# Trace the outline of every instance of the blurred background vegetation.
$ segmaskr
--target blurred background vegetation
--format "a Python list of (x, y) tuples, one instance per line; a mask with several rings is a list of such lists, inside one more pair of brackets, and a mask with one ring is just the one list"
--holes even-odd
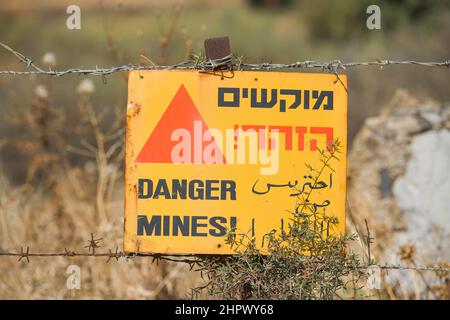
[[(191, 54), (202, 52), (204, 38), (229, 35), (233, 53), (244, 57), (246, 62), (262, 62), (285, 63), (307, 60), (365, 61), (379, 59), (437, 61), (447, 59), (450, 51), (450, 2), (445, 0), (400, 0), (380, 1), (358, 0), (335, 1), (329, 0), (233, 0), (229, 1), (203, 0), (170, 1), (158, 0), (96, 1), (86, 0), (2, 0), (0, 6), (0, 40), (41, 65), (60, 70), (75, 67), (92, 68), (128, 64), (173, 64), (189, 59)], [(92, 82), (80, 87), (81, 76), (58, 78), (0, 76), (0, 142), (36, 138), (36, 131), (24, 121), (14, 121), (19, 113), (31, 118), (30, 110), (48, 110), (57, 120), (63, 114), (64, 121), (55, 120), (55, 132), (65, 133), (62, 145), (80, 145), (81, 139), (95, 142), (95, 131), (89, 139), (74, 129), (81, 122), (90, 124), (86, 105), (98, 114), (108, 111), (99, 125), (103, 130), (120, 127), (121, 120), (114, 111), (125, 113), (127, 94), (126, 74), (116, 74), (105, 79), (91, 76)], [(86, 158), (70, 154), (64, 170), (72, 172), (61, 178), (55, 173), (58, 169), (44, 162), (43, 176), (55, 174), (57, 178), (42, 190), (34, 188), (26, 200), (17, 200), (23, 189), (16, 189), (14, 202), (9, 191), (30, 183), (30, 167), (35, 158), (6, 142), (0, 150), (3, 179), (0, 207), (4, 215), (3, 228), (14, 230), (5, 213), (12, 215), (11, 203), (18, 212), (37, 210), (23, 207), (33, 198), (36, 204), (42, 201), (41, 210), (73, 210), (73, 215), (88, 215), (99, 210), (98, 188), (92, 192), (97, 194), (97, 199), (83, 198), (86, 205), (67, 205), (65, 197), (73, 191), (61, 192), (65, 187), (63, 181), (79, 179), (78, 185), (86, 184), (85, 174), (93, 174), (89, 181), (94, 185), (100, 175), (109, 175), (113, 170), (121, 171), (121, 161), (114, 168), (102, 163), (90, 168)], [(392, 66), (383, 70), (376, 67), (354, 68), (346, 72), (349, 76), (349, 145), (366, 117), (376, 114), (392, 97), (398, 88), (407, 88), (417, 96), (443, 101), (449, 101), (448, 70), (410, 66)], [(173, 278), (182, 279), (181, 273), (187, 271), (178, 267), (158, 267), (156, 275), (148, 265), (133, 262), (133, 266), (118, 267), (113, 276), (121, 278), (124, 286), (111, 291), (110, 279), (90, 287), (81, 297), (142, 297), (146, 298), (179, 297), (198, 279), (194, 276), (179, 289), (174, 288)], [(115, 217), (111, 225), (104, 221), (88, 222), (83, 226), (59, 225), (44, 235), (34, 224), (34, 232), (16, 233), (13, 244), (42, 240), (60, 234), (62, 230), (78, 228), (84, 232), (79, 238), (68, 238), (63, 241), (80, 244), (93, 231), (115, 230), (114, 237), (108, 243), (121, 244), (122, 216), (121, 174), (117, 174), (117, 189), (108, 195), (115, 203), (101, 210), (110, 210), (109, 217)], [(1, 297), (55, 297), (49, 288), (29, 284), (39, 278), (39, 272), (50, 272), (43, 263), (33, 277), (24, 271), (21, 275), (11, 273), (17, 280), (7, 280), (8, 275), (2, 272), (0, 288), (18, 288)], [(366, 29), (366, 7), (375, 3), (381, 7), (382, 30)], [(81, 30), (66, 29), (66, 6), (77, 3), (81, 8)], [(26, 67), (7, 51), (0, 50), (0, 70), (21, 70)], [(46, 152), (57, 154), (60, 147), (50, 132)], [(136, 289), (127, 288), (134, 282), (125, 276), (131, 273), (130, 267), (143, 277), (132, 278), (137, 282), (146, 284)], [(12, 246), (4, 232), (0, 236), (2, 249)], [(60, 195), (57, 205), (45, 203), (50, 195)], [(58, 297), (66, 297), (65, 281), (61, 279)], [(102, 276), (101, 271), (93, 271), (92, 280)], [(50, 214), (46, 223), (51, 224), (55, 221)], [(2, 265), (2, 270), (9, 269), (12, 265)], [(55, 188), (56, 179), (63, 185)], [(20, 279), (21, 285), (13, 284)]]

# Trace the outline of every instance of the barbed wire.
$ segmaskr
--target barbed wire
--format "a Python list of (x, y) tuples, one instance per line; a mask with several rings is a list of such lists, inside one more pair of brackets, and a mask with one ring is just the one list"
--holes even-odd
[(426, 271), (431, 271), (445, 273), (450, 273), (450, 268), (437, 266), (407, 266), (395, 264), (386, 264), (382, 265), (374, 264), (373, 264), (365, 266), (368, 268), (373, 268), (371, 267), (379, 268), (385, 270), (405, 270)]
[[(120, 258), (131, 259), (138, 257), (145, 258), (153, 258), (152, 263), (156, 261), (163, 260), (172, 262), (185, 263), (189, 265), (191, 269), (197, 264), (202, 262), (202, 257), (209, 255), (185, 254), (170, 254), (148, 253), (142, 253), (138, 252), (134, 253), (127, 253), (118, 249), (117, 247), (113, 250), (109, 249), (108, 251), (98, 252), (95, 250), (101, 247), (100, 242), (102, 238), (95, 238), (91, 232), (91, 236), (85, 248), (88, 248), (87, 252), (79, 251), (71, 251), (64, 247), (64, 251), (46, 252), (31, 252), (29, 245), (28, 247), (21, 246), (19, 251), (4, 251), (0, 252), (0, 257), (18, 257), (18, 262), (25, 260), (30, 264), (30, 258), (48, 258), (61, 257), (65, 258), (80, 257), (86, 258), (90, 257), (97, 258), (106, 258), (105, 262), (108, 263), (114, 258), (117, 262)], [(402, 270), (429, 271), (438, 272), (442, 274), (450, 274), (450, 267), (436, 266), (407, 266), (396, 264), (380, 264), (370, 263), (359, 267), (362, 269), (370, 269), (377, 268), (385, 270)]]
[(91, 232), (91, 237), (88, 241), (88, 245), (84, 247), (88, 249), (88, 252), (76, 251), (71, 251), (64, 247), (64, 251), (44, 252), (31, 252), (30, 248), (28, 245), (24, 251), (24, 246), (20, 246), (20, 251), (12, 252), (14, 251), (4, 251), (0, 252), (0, 257), (19, 257), (18, 261), (25, 260), (29, 263), (31, 257), (49, 258), (58, 257), (84, 257), (107, 258), (106, 262), (109, 263), (112, 258), (118, 260), (122, 258), (132, 259), (136, 257), (142, 257), (153, 258), (152, 262), (162, 260), (192, 264), (200, 262), (197, 255), (191, 254), (175, 254), (143, 253), (127, 253), (119, 250), (117, 246), (114, 251), (110, 249), (106, 252), (96, 252), (96, 248), (100, 248), (100, 241), (104, 238), (94, 238), (94, 234)]
[(414, 65), (426, 67), (446, 67), (450, 69), (450, 59), (442, 61), (429, 62), (410, 60), (391, 60), (387, 59), (362, 62), (342, 62), (339, 60), (334, 60), (326, 62), (322, 62), (311, 60), (307, 60), (284, 64), (270, 63), (269, 62), (256, 64), (252, 63), (244, 63), (240, 61), (233, 60), (231, 56), (216, 60), (205, 60), (201, 61), (189, 60), (173, 65), (160, 66), (156, 65), (138, 65), (130, 64), (106, 68), (102, 68), (97, 66), (93, 69), (73, 68), (59, 71), (55, 70), (45, 70), (38, 66), (29, 58), (0, 41), (0, 45), (15, 56), (29, 68), (34, 70), (21, 71), (11, 70), (0, 70), (0, 75), (42, 75), (54, 77), (59, 77), (71, 74), (100, 76), (104, 77), (119, 72), (154, 70), (195, 70), (204, 71), (221, 69), (222, 72), (227, 69), (231, 71), (246, 70), (250, 71), (263, 70), (292, 69), (318, 69), (327, 72), (337, 73), (338, 71), (345, 70), (349, 68), (364, 66), (376, 66), (382, 68), (386, 66), (397, 65)]
[[(366, 62), (351, 62), (343, 63), (339, 60), (335, 60), (328, 62), (322, 62), (307, 60), (288, 64), (283, 64), (263, 63), (259, 64), (241, 63), (231, 63), (231, 70), (237, 71), (244, 70), (250, 71), (263, 70), (290, 69), (305, 69), (309, 68), (316, 69), (321, 69), (322, 71), (335, 72), (353, 67), (364, 66), (377, 66), (382, 67), (390, 65), (416, 65), (428, 67), (450, 67), (450, 60), (439, 62), (425, 62), (409, 60), (408, 61), (388, 60), (378, 60)], [(60, 71), (52, 70), (46, 71), (42, 70), (28, 71), (0, 70), (0, 75), (44, 75), (54, 77), (59, 77), (71, 74), (101, 76), (105, 76), (120, 72), (154, 70), (212, 70), (205, 67), (207, 64), (201, 63), (195, 64), (191, 61), (186, 61), (175, 65), (159, 66), (139, 66), (131, 64), (120, 66), (115, 66), (108, 68), (83, 69), (79, 68), (73, 68)], [(207, 63), (211, 63), (209, 60)]]
[(183, 258), (178, 257), (191, 257), (195, 258), (195, 255), (172, 255), (145, 253), (126, 253), (122, 251), (119, 251), (117, 247), (114, 251), (110, 249), (106, 252), (87, 252), (71, 251), (64, 247), (64, 251), (54, 252), (30, 252), (30, 248), (28, 245), (24, 251), (24, 247), (20, 247), (20, 252), (0, 252), (0, 257), (19, 257), (18, 261), (24, 259), (28, 262), (30, 262), (30, 258), (35, 257), (45, 258), (60, 257), (83, 257), (106, 258), (107, 263), (112, 259), (118, 260), (122, 258), (132, 259), (136, 257), (140, 257), (153, 258), (153, 262), (156, 260), (164, 260), (174, 262), (178, 262), (192, 264), (200, 261), (195, 259)]

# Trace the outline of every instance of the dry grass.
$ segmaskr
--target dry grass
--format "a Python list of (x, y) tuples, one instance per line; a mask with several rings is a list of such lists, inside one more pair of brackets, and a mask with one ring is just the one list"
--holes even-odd
[[(43, 252), (84, 249), (91, 232), (102, 238), (101, 246), (114, 250), (116, 246), (122, 248), (123, 226), (123, 183), (122, 168), (124, 131), (120, 113), (111, 114), (107, 131), (102, 121), (108, 117), (107, 113), (98, 114), (94, 111), (89, 95), (94, 87), (85, 80), (79, 87), (77, 107), (71, 116), (80, 120), (74, 125), (71, 117), (55, 116), (57, 108), (51, 105), (46, 94), (38, 90), (25, 114), (17, 114), (13, 121), (17, 126), (30, 129), (22, 137), (4, 138), (1, 145), (6, 148), (15, 148), (20, 155), (28, 160), (28, 166), (25, 184), (18, 186), (11, 186), (4, 174), (0, 171), (0, 251), (14, 251), (29, 245), (31, 250)], [(145, 258), (122, 259), (106, 264), (106, 259), (83, 258), (57, 258), (51, 259), (33, 258), (29, 264), (24, 260), (17, 262), (16, 258), (3, 257), (0, 261), (0, 298), (127, 298), (140, 299), (179, 298), (186, 294), (197, 282), (197, 275), (188, 273), (188, 266), (161, 262), (157, 264)], [(66, 269), (71, 263), (81, 267), (81, 290), (67, 290), (66, 285)], [(80, 138), (77, 145), (71, 145), (68, 139), (75, 134)]]

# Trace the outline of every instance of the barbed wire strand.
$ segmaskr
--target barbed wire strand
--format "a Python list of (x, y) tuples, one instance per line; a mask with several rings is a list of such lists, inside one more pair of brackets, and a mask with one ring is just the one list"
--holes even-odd
[[(88, 241), (88, 245), (84, 247), (88, 249), (88, 252), (76, 251), (71, 251), (64, 247), (64, 251), (46, 252), (31, 252), (30, 248), (28, 245), (24, 251), (24, 246), (20, 246), (20, 251), (6, 251), (0, 252), (0, 257), (19, 257), (18, 261), (26, 260), (30, 264), (30, 258), (38, 257), (39, 258), (48, 258), (61, 257), (65, 258), (82, 257), (107, 258), (105, 262), (108, 263), (114, 258), (117, 262), (120, 258), (131, 259), (138, 257), (154, 258), (152, 262), (162, 260), (189, 264), (192, 269), (195, 264), (200, 263), (203, 255), (189, 254), (173, 254), (143, 253), (139, 252), (133, 253), (120, 252), (117, 246), (114, 251), (110, 249), (106, 252), (96, 252), (96, 249), (101, 247), (100, 242), (102, 238), (95, 238), (93, 233), (91, 233), (91, 237)], [(361, 269), (369, 269), (377, 268), (385, 270), (404, 270), (427, 271), (440, 272), (438, 273), (446, 274), (450, 273), (450, 267), (434, 266), (407, 266), (395, 264), (388, 264), (380, 265), (368, 262), (369, 264), (361, 266)]]
[[(35, 257), (43, 258), (62, 257), (70, 258), (71, 257), (84, 257), (107, 258), (106, 262), (109, 263), (112, 258), (118, 260), (121, 258), (132, 259), (136, 257), (149, 258), (153, 258), (156, 260), (164, 260), (174, 262), (180, 262), (190, 264), (194, 264), (202, 261), (198, 259), (180, 258), (178, 257), (185, 257), (199, 258), (201, 255), (170, 255), (146, 253), (126, 253), (117, 249), (117, 248), (113, 251), (109, 249), (108, 252), (95, 252), (97, 253), (71, 251), (66, 249), (64, 252), (38, 253), (30, 252), (30, 248), (27, 246), (25, 252), (22, 246), (20, 252), (0, 252), (0, 256), (5, 257), (19, 257), (18, 261), (24, 259), (30, 262), (30, 258)], [(385, 270), (405, 270), (426, 271), (430, 271), (446, 273), (450, 273), (450, 268), (435, 266), (419, 266), (413, 267), (395, 264), (386, 264), (382, 265), (376, 264), (362, 265), (360, 269), (379, 268)]]
[(174, 262), (179, 262), (191, 264), (192, 263), (200, 262), (200, 260), (184, 258), (177, 258), (186, 256), (195, 258), (195, 255), (170, 255), (146, 253), (127, 253), (118, 250), (117, 247), (113, 252), (110, 248), (107, 252), (95, 252), (97, 253), (83, 252), (71, 251), (65, 248), (63, 252), (47, 252), (45, 253), (41, 252), (37, 253), (33, 252), (30, 252), (30, 247), (27, 246), (25, 252), (22, 246), (19, 252), (0, 252), (0, 257), (19, 257), (18, 261), (24, 259), (30, 262), (30, 258), (35, 257), (45, 258), (60, 257), (84, 257), (105, 258), (109, 258), (105, 261), (108, 262), (112, 259), (120, 260), (118, 258), (123, 258), (132, 259), (136, 257), (141, 257), (154, 258), (154, 260), (164, 260)]
[(214, 70), (226, 66), (231, 70), (266, 70), (289, 69), (305, 69), (309, 68), (316, 69), (333, 73), (350, 68), (364, 66), (376, 66), (381, 68), (392, 65), (414, 65), (428, 67), (446, 67), (450, 69), (450, 59), (442, 61), (433, 62), (429, 62), (410, 60), (387, 60), (389, 59), (361, 62), (348, 62), (344, 63), (339, 60), (334, 60), (327, 62), (322, 62), (311, 60), (300, 61), (286, 64), (266, 63), (257, 64), (237, 62), (233, 62), (231, 56), (216, 60), (209, 60), (197, 62), (193, 61), (186, 61), (173, 65), (160, 66), (154, 65), (136, 65), (130, 64), (105, 68), (101, 68), (97, 66), (93, 69), (73, 68), (59, 71), (55, 70), (45, 70), (35, 64), (33, 60), (18, 52), (0, 41), (0, 45), (15, 56), (29, 68), (34, 70), (21, 71), (9, 70), (0, 70), (0, 75), (44, 75), (54, 77), (59, 77), (71, 74), (101, 76), (103, 77), (118, 72), (153, 70)]
[(112, 259), (120, 260), (118, 258), (124, 258), (131, 259), (137, 257), (142, 257), (153, 258), (153, 262), (155, 261), (164, 260), (174, 262), (179, 262), (191, 264), (194, 264), (201, 261), (198, 255), (190, 254), (176, 254), (144, 253), (137, 252), (135, 253), (127, 253), (123, 251), (119, 251), (117, 246), (113, 252), (110, 248), (107, 252), (96, 252), (96, 249), (101, 247), (100, 242), (103, 238), (95, 238), (93, 233), (91, 233), (91, 237), (88, 241), (88, 245), (84, 247), (88, 249), (88, 252), (76, 251), (71, 251), (64, 247), (64, 251), (44, 252), (31, 252), (30, 248), (28, 245), (24, 251), (24, 246), (20, 246), (20, 251), (15, 252), (11, 251), (4, 251), (0, 252), (0, 257), (19, 257), (18, 261), (25, 260), (29, 263), (31, 257), (49, 258), (56, 257), (82, 257), (109, 258), (105, 261), (108, 262)]

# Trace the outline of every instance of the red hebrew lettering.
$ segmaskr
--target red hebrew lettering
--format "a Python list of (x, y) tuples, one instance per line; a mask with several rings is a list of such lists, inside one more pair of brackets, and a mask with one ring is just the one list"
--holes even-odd
[[(257, 133), (258, 137), (258, 141), (259, 147), (260, 150), (264, 150), (266, 146), (266, 126), (264, 125), (242, 125), (241, 129), (245, 132), (253, 130)], [(235, 129), (239, 129), (239, 125), (237, 125), (236, 127), (235, 125)], [(235, 144), (235, 149), (237, 149), (237, 144)], [(235, 136), (236, 140), (237, 138), (237, 133)]]
[[(292, 150), (292, 126), (269, 126), (269, 132), (270, 132), (278, 130), (278, 132), (283, 133), (284, 133), (285, 141), (285, 150)], [(272, 149), (272, 139), (270, 139), (270, 149)]]
[(298, 148), (297, 146), (298, 151), (303, 151), (304, 149), (304, 135), (307, 131), (307, 127), (297, 127), (295, 128), (296, 130), (298, 142)]
[[(331, 147), (333, 143), (333, 128), (329, 127), (311, 127), (310, 129), (310, 133), (315, 134), (325, 134), (326, 136), (326, 140), (327, 148)], [(317, 140), (315, 139), (310, 139), (310, 150), (312, 151), (316, 151), (317, 149)]]

